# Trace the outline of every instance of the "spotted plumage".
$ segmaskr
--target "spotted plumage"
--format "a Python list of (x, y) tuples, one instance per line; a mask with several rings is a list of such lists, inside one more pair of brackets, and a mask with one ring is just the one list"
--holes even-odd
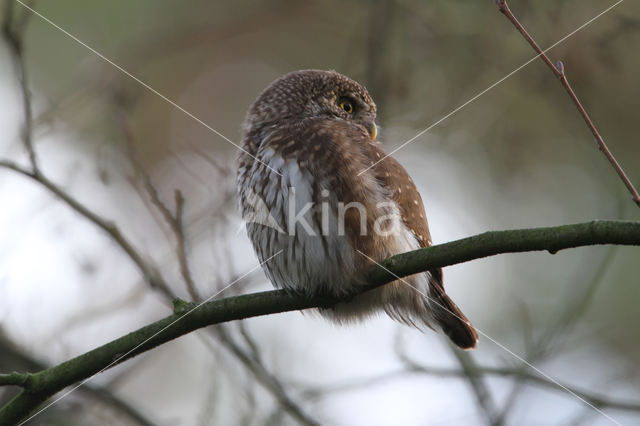
[(322, 315), (338, 322), (350, 322), (383, 310), (394, 319), (421, 328), (426, 327), (443, 330), (460, 348), (472, 348), (476, 344), (477, 334), (464, 315), (445, 293), (440, 269), (414, 275), (359, 295), (360, 287), (366, 284), (366, 273), (373, 264), (396, 254), (432, 245), (422, 200), (414, 183), (400, 163), (386, 155), (376, 140), (376, 107), (367, 90), (354, 81), (334, 71), (305, 70), (288, 74), (275, 81), (261, 94), (250, 108), (245, 121), (238, 173), (238, 191), (241, 210), (247, 222), (247, 231), (267, 276), (275, 287), (305, 295), (328, 294), (339, 296), (355, 296), (331, 309), (321, 310)]

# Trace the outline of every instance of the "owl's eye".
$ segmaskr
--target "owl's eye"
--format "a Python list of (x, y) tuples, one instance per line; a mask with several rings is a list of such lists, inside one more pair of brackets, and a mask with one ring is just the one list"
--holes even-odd
[(339, 105), (341, 109), (350, 114), (352, 114), (353, 113), (355, 109), (354, 105), (350, 100), (346, 99), (342, 99), (339, 101)]

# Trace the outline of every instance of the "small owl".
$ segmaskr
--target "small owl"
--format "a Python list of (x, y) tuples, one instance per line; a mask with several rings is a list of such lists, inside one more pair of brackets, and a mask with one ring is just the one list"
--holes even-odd
[(375, 263), (397, 254), (432, 245), (422, 199), (409, 175), (397, 161), (387, 156), (376, 141), (376, 106), (366, 89), (351, 79), (334, 71), (304, 70), (287, 74), (270, 84), (250, 107), (244, 125), (237, 180), (240, 205), (250, 239), (266, 274), (274, 286), (299, 294), (343, 296), (346, 301), (320, 311), (322, 315), (340, 323), (356, 321), (382, 311), (398, 321), (417, 327), (441, 330), (460, 348), (471, 349), (477, 344), (477, 332), (444, 291), (441, 268), (414, 275), (361, 294), (359, 289), (366, 285), (366, 274)]

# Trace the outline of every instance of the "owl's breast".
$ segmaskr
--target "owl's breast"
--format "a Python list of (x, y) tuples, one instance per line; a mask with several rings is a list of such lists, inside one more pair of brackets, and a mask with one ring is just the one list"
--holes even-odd
[(328, 120), (318, 120), (310, 123), (300, 124), (272, 132), (267, 139), (260, 143), (254, 159), (246, 155), (241, 160), (238, 176), (238, 187), (241, 207), (250, 238), (261, 262), (282, 251), (263, 266), (273, 284), (277, 287), (315, 294), (320, 293), (345, 294), (351, 292), (350, 283), (362, 277), (367, 260), (357, 253), (356, 249), (367, 250), (368, 229), (372, 227), (376, 204), (386, 198), (375, 178), (368, 174), (361, 177), (357, 174), (370, 163), (365, 153), (354, 144), (362, 140), (365, 144), (368, 138), (356, 127)]

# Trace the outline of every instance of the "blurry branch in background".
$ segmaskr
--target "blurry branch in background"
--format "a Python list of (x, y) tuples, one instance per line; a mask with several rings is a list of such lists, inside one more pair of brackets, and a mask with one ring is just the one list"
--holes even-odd
[(19, 21), (23, 23), (18, 27), (12, 26), (12, 0), (6, 1), (5, 19), (3, 25), (3, 31), (5, 39), (11, 48), (12, 58), (19, 73), (19, 79), (21, 84), (24, 107), (24, 120), (22, 135), (23, 144), (28, 154), (31, 168), (27, 168), (8, 160), (0, 160), (0, 167), (10, 169), (39, 183), (55, 196), (81, 215), (108, 234), (123, 250), (138, 268), (145, 279), (152, 287), (157, 289), (166, 295), (172, 296), (170, 289), (155, 266), (149, 264), (133, 245), (121, 232), (114, 222), (102, 217), (83, 204), (46, 177), (39, 166), (36, 152), (33, 143), (33, 116), (31, 102), (31, 96), (26, 79), (26, 68), (22, 52), (22, 34), (17, 32), (16, 28), (23, 30), (26, 24), (27, 17), (31, 15), (28, 11), (23, 13), (24, 17)]
[[(228, 331), (224, 324), (220, 324), (216, 327), (206, 329), (207, 335), (201, 337), (209, 337), (212, 339), (202, 339), (204, 343), (214, 349), (211, 345), (215, 342), (222, 345), (226, 349), (251, 373), (252, 377), (264, 387), (277, 402), (278, 411), (284, 411), (297, 420), (300, 425), (313, 426), (320, 424), (307, 413), (289, 396), (288, 392), (274, 373), (270, 372), (264, 364), (259, 354), (257, 345), (252, 341), (250, 351), (246, 351), (233, 337)], [(250, 410), (255, 410), (255, 401), (249, 401), (251, 404)], [(248, 396), (255, 397), (252, 393), (248, 391)], [(247, 338), (246, 332), (243, 332), (243, 337)]]
[[(424, 366), (412, 360), (405, 354), (401, 351), (398, 351), (398, 355), (406, 368), (407, 372), (417, 373), (445, 377), (459, 377), (467, 380), (470, 376), (478, 376), (487, 375), (522, 379), (532, 384), (555, 390), (566, 394), (566, 390), (541, 376), (530, 372), (530, 370), (517, 367), (498, 367), (478, 366), (474, 365), (467, 370), (463, 370), (447, 368), (440, 368)], [(594, 406), (600, 409), (606, 408), (640, 412), (640, 402), (619, 401), (606, 395), (602, 395), (562, 384), (562, 386)]]
[(64, 333), (68, 333), (76, 328), (84, 327), (92, 323), (98, 323), (105, 320), (109, 316), (127, 309), (132, 309), (141, 302), (147, 293), (148, 287), (139, 282), (128, 291), (121, 295), (113, 299), (105, 301), (100, 304), (94, 304), (83, 306), (79, 306), (76, 312), (67, 317), (56, 327), (52, 331), (49, 338), (45, 340), (45, 344), (52, 344), (59, 339)]
[(26, 20), (30, 13), (25, 13), (25, 17), (21, 19), (22, 24), (17, 27), (13, 25), (13, 1), (9, 0), (6, 4), (5, 15), (3, 25), (3, 32), (5, 40), (10, 47), (12, 59), (18, 72), (21, 87), (24, 106), (24, 119), (22, 135), (23, 144), (29, 158), (30, 167), (28, 168), (10, 160), (0, 160), (0, 167), (12, 170), (35, 181), (44, 187), (55, 196), (106, 233), (119, 245), (139, 269), (146, 280), (154, 287), (163, 292), (170, 293), (167, 285), (155, 267), (149, 265), (114, 223), (102, 217), (77, 200), (45, 176), (39, 166), (36, 152), (33, 143), (33, 117), (31, 101), (31, 95), (26, 78), (26, 67), (23, 56), (22, 39), (22, 33), (17, 31), (23, 31), (26, 24)]
[[(43, 402), (60, 390), (164, 343), (203, 327), (235, 320), (276, 313), (320, 307), (328, 308), (341, 301), (332, 297), (308, 297), (292, 295), (282, 290), (275, 290), (220, 299), (198, 304), (175, 300), (174, 314), (141, 328), (102, 346), (49, 369), (28, 375), (20, 393), (15, 398), (0, 409), (0, 424), (10, 424), (26, 417)], [(553, 227), (490, 232), (447, 243), (424, 248), (391, 257), (373, 269), (369, 276), (370, 285), (362, 291), (367, 291), (393, 281), (398, 277), (404, 277), (437, 268), (498, 254), (542, 250), (554, 253), (563, 249), (596, 244), (615, 244), (640, 246), (640, 222), (608, 221), (593, 222)], [(554, 383), (532, 373), (521, 373), (532, 376), (531, 380), (555, 387)], [(601, 398), (588, 395), (594, 405), (601, 406), (607, 402)], [(512, 374), (512, 370), (490, 369), (487, 374)], [(9, 378), (0, 374), (0, 384)], [(628, 408), (636, 404), (620, 404)]]
[(552, 62), (544, 51), (539, 46), (514, 15), (508, 6), (506, 0), (496, 0), (499, 9), (523, 36), (553, 73), (558, 78), (581, 115), (590, 131), (593, 135), (599, 148), (603, 153), (614, 169), (632, 196), (632, 200), (640, 207), (640, 195), (622, 168), (608, 148), (585, 109), (579, 100), (568, 81), (563, 63), (559, 60), (556, 65)]
[[(555, 321), (551, 321), (550, 325), (542, 336), (534, 339), (531, 336), (525, 344), (527, 348), (524, 359), (530, 364), (539, 363), (552, 355), (559, 352), (561, 346), (569, 341), (566, 336), (569, 336), (571, 331), (577, 324), (594, 297), (596, 289), (603, 283), (605, 274), (612, 262), (617, 248), (612, 246), (603, 257), (585, 288), (579, 291), (571, 291), (572, 296), (563, 302), (560, 317)], [(515, 401), (521, 393), (527, 381), (528, 376), (523, 374), (514, 375), (515, 381), (503, 406), (500, 418), (504, 420), (515, 405)], [(526, 364), (520, 364), (519, 369), (523, 372), (529, 368)]]
[(500, 416), (490, 391), (482, 375), (475, 372), (479, 369), (471, 354), (466, 352), (461, 351), (448, 342), (446, 343), (453, 356), (458, 362), (461, 368), (461, 376), (465, 377), (475, 397), (478, 407), (486, 419), (488, 425), (497, 426), (504, 424), (503, 420)]
[(4, 159), (0, 161), (0, 167), (11, 170), (29, 178), (41, 185), (72, 209), (102, 230), (116, 242), (120, 246), (141, 272), (143, 276), (153, 288), (157, 289), (163, 293), (170, 295), (171, 291), (162, 277), (154, 266), (149, 265), (134, 247), (132, 243), (123, 235), (115, 223), (104, 218), (90, 209), (60, 187), (46, 177), (39, 168), (34, 168), (30, 170), (12, 161)]
[[(524, 381), (533, 385), (552, 390), (565, 394), (568, 389), (599, 409), (614, 409), (627, 411), (640, 412), (640, 402), (623, 401), (588, 390), (576, 388), (564, 383), (561, 384), (565, 389), (539, 375), (517, 366), (511, 367), (493, 367), (467, 363), (467, 369), (443, 367), (434, 367), (422, 365), (409, 357), (406, 351), (399, 332), (394, 346), (398, 359), (403, 363), (403, 368), (386, 372), (376, 376), (358, 379), (351, 379), (347, 381), (315, 387), (303, 392), (303, 397), (313, 401), (326, 395), (335, 395), (335, 393), (356, 391), (360, 389), (384, 385), (392, 381), (415, 377), (416, 374), (440, 377), (457, 378), (468, 381), (472, 377), (492, 376)], [(500, 424), (505, 421), (505, 417), (500, 415), (493, 419), (497, 422), (488, 424)]]
[(36, 156), (33, 144), (33, 114), (31, 100), (31, 93), (28, 87), (27, 71), (24, 62), (22, 36), (30, 14), (22, 8), (20, 8), (20, 16), (14, 19), (14, 1), (6, 1), (4, 20), (2, 26), (3, 35), (10, 51), (11, 55), (19, 79), (23, 105), (23, 113), (25, 121), (23, 124), (21, 135), (23, 143), (28, 155), (32, 171), (35, 175), (39, 174), (39, 170)]
[(571, 292), (571, 296), (562, 304), (563, 308), (559, 318), (548, 328), (546, 333), (537, 339), (532, 347), (531, 360), (541, 359), (551, 351), (557, 351), (559, 347), (567, 343), (566, 337), (576, 326), (592, 300), (598, 287), (604, 283), (604, 277), (614, 258), (616, 251), (616, 247), (610, 247), (592, 275), (590, 280), (582, 291)]
[(293, 401), (278, 378), (272, 373), (267, 370), (260, 357), (255, 343), (244, 331), (243, 337), (250, 342), (251, 348), (251, 353), (246, 352), (223, 326), (219, 326), (211, 329), (218, 339), (245, 367), (249, 369), (257, 381), (270, 391), (272, 395), (278, 402), (279, 411), (284, 410), (294, 417), (300, 424), (310, 426), (319, 425), (320, 423), (312, 418), (302, 410), (300, 406)]

